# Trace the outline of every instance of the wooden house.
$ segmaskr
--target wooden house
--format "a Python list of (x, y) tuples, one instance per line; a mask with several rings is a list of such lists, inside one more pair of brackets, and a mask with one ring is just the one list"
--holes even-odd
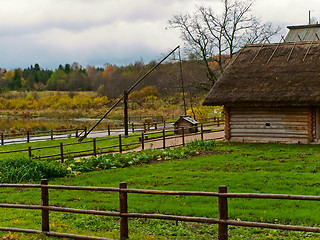
[(307, 143), (320, 141), (320, 41), (309, 41), (287, 42), (275, 44), (248, 45), (241, 49), (230, 62), (224, 72), (204, 100), (204, 105), (224, 105), (225, 121), (225, 139), (230, 141), (275, 142)]
[(174, 124), (174, 130), (175, 134), (181, 134), (182, 132), (182, 128), (184, 129), (184, 133), (193, 133), (198, 132), (198, 122), (193, 119), (190, 117), (186, 115), (187, 116), (180, 116), (180, 117)]

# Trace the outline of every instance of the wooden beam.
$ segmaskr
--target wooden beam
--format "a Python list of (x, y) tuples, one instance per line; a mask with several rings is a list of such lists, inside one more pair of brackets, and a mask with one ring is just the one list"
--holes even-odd
[(225, 123), (225, 139), (229, 141), (231, 136), (230, 135), (230, 107), (228, 106), (224, 106)]
[(308, 134), (308, 142), (312, 142), (313, 140), (313, 133), (312, 135), (313, 129), (312, 108), (311, 106), (309, 107), (308, 108), (307, 118)]
[(320, 138), (320, 111), (319, 107), (316, 107), (316, 111), (315, 122), (316, 130), (315, 135), (316, 133), (316, 139), (319, 140)]

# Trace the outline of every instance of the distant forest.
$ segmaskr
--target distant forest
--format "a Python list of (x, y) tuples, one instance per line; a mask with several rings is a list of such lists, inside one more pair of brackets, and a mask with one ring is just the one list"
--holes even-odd
[[(111, 98), (119, 97), (124, 91), (128, 89), (149, 70), (157, 64), (154, 60), (145, 65), (142, 61), (138, 61), (133, 64), (125, 66), (108, 65), (104, 68), (91, 66), (84, 68), (77, 63), (61, 65), (53, 71), (41, 68), (38, 63), (25, 69), (18, 68), (18, 69), (7, 71), (4, 69), (0, 69), (0, 91), (3, 92), (12, 90), (25, 91), (39, 91), (43, 90), (60, 91), (95, 91), (104, 96)], [(149, 86), (156, 86), (160, 93), (164, 95), (169, 95), (177, 92), (181, 92), (181, 83), (180, 66), (179, 62), (170, 62), (162, 64), (149, 75), (137, 88), (137, 90)], [(182, 61), (182, 76), (186, 90), (191, 89), (201, 91), (208, 88), (208, 82), (205, 69), (201, 63), (194, 60)]]

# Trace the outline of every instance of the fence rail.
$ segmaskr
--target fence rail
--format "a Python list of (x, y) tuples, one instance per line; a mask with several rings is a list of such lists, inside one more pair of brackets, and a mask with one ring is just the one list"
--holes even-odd
[[(129, 219), (132, 218), (158, 219), (213, 224), (218, 224), (218, 240), (228, 240), (228, 226), (254, 227), (295, 231), (299, 231), (320, 233), (320, 228), (302, 226), (255, 222), (230, 220), (228, 217), (228, 198), (245, 198), (249, 199), (253, 198), (268, 199), (295, 200), (305, 200), (320, 201), (320, 196), (289, 195), (277, 194), (227, 193), (227, 186), (220, 186), (217, 192), (181, 191), (152, 190), (140, 189), (128, 189), (126, 183), (120, 183), (119, 188), (111, 187), (95, 187), (77, 186), (49, 185), (47, 180), (43, 179), (40, 184), (0, 184), (1, 188), (41, 188), (41, 205), (6, 204), (4, 203), (0, 204), (0, 208), (11, 208), (37, 210), (42, 210), (42, 222), (41, 224), (42, 230), (23, 229), (6, 227), (0, 227), (0, 231), (7, 231), (33, 233), (43, 233), (50, 236), (70, 237), (76, 239), (102, 239), (106, 240), (107, 238), (85, 236), (63, 233), (50, 232), (50, 224), (49, 211), (81, 214), (100, 215), (120, 218), (120, 240), (127, 239), (129, 235)], [(128, 210), (127, 194), (179, 195), (190, 196), (209, 196), (218, 198), (218, 205), (219, 217), (217, 218), (186, 216), (140, 213), (129, 213)], [(119, 212), (114, 212), (79, 209), (50, 206), (49, 201), (49, 189), (79, 190), (92, 191), (119, 192)]]
[[(83, 134), (87, 134), (87, 127), (82, 128), (66, 129), (55, 130), (41, 131), (31, 131), (16, 133), (8, 134), (10, 133), (0, 133), (0, 145), (19, 143), (25, 143), (44, 140), (50, 140), (72, 138), (78, 138)], [(130, 125), (129, 131), (132, 133), (144, 131), (144, 132), (149, 131), (161, 129), (168, 129), (172, 128), (172, 122), (165, 122), (162, 117), (158, 119), (162, 121), (157, 121), (153, 122), (140, 124), (132, 123)], [(108, 135), (108, 136), (112, 135), (116, 135), (124, 131), (123, 127), (121, 128), (112, 128), (109, 124), (106, 129), (99, 129), (91, 133), (95, 134), (100, 133), (100, 134), (104, 133)], [(208, 121), (203, 121), (204, 124), (208, 122), (216, 123), (218, 126), (221, 122), (219, 118), (214, 118)]]
[[(186, 133), (195, 128), (199, 127), (192, 127), (188, 129), (180, 128), (181, 134), (173, 134), (178, 129), (171, 128), (160, 131), (156, 130), (147, 133), (143, 131), (123, 137), (123, 135), (114, 136), (110, 136), (98, 139), (94, 138), (91, 140), (73, 143), (55, 145), (51, 146), (39, 147), (34, 148), (30, 147), (23, 149), (0, 152), (0, 155), (5, 154), (24, 152), (26, 153), (28, 157), (38, 159), (47, 159), (49, 158), (59, 160), (63, 163), (66, 158), (71, 157), (95, 156), (99, 154), (114, 152), (122, 152), (128, 149), (138, 147), (140, 146), (143, 151), (148, 143), (163, 142), (157, 148), (159, 149), (168, 147), (168, 142), (172, 139), (176, 139), (176, 142), (170, 144), (170, 146), (176, 146), (185, 145), (187, 137), (192, 136), (196, 136), (203, 140), (205, 135), (215, 129), (220, 126), (220, 123), (210, 122), (209, 123), (201, 124), (200, 131), (194, 131), (194, 133)], [(82, 150), (76, 150), (68, 149), (69, 146), (75, 146), (80, 145)], [(46, 151), (45, 155), (37, 153), (37, 151), (41, 151), (45, 149), (49, 150), (51, 149), (55, 149), (50, 152)], [(106, 144), (110, 141), (116, 141), (118, 144)], [(126, 143), (130, 138), (133, 142)], [(216, 140), (223, 139), (221, 138), (211, 138)]]

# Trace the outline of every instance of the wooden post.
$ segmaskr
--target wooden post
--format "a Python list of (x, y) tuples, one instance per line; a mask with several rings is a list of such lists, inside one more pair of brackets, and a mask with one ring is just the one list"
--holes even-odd
[(312, 111), (312, 107), (308, 107), (307, 112), (307, 125), (308, 141), (309, 143), (313, 141), (313, 124)]
[(217, 121), (217, 127), (221, 126), (220, 125), (220, 120), (218, 116)]
[(51, 128), (50, 133), (50, 137), (52, 141), (53, 139), (53, 130)]
[(60, 143), (60, 153), (61, 163), (64, 163), (64, 158), (63, 147), (63, 143)]
[(166, 126), (166, 121), (164, 121), (163, 123), (163, 127), (165, 130)]
[(155, 123), (155, 130), (159, 129), (157, 127), (157, 123)]
[(132, 133), (134, 133), (134, 123), (132, 123)]
[(120, 238), (121, 240), (128, 239), (128, 217), (122, 216), (121, 215), (121, 214), (126, 213), (127, 213), (128, 209), (127, 204), (127, 194), (128, 193), (120, 191), (123, 189), (127, 189), (127, 183), (123, 182), (121, 184), (120, 182), (119, 200), (120, 204)]
[(30, 133), (31, 132), (27, 131), (27, 141), (29, 144), (30, 140)]
[(226, 106), (224, 107), (225, 123), (225, 139), (229, 141), (231, 137), (230, 132), (230, 107)]
[(167, 148), (166, 147), (165, 138), (165, 130), (163, 128), (163, 149)]
[(86, 125), (84, 129), (85, 135), (87, 135), (87, 129)]
[(182, 128), (182, 145), (185, 146), (185, 131), (183, 127)]
[(128, 102), (127, 104), (128, 100), (128, 96), (127, 91), (124, 91), (124, 95), (123, 99), (124, 103), (124, 129), (125, 135), (127, 138), (128, 134)]
[(108, 135), (109, 137), (111, 133), (110, 132), (110, 125), (108, 125)]
[(93, 155), (96, 156), (97, 155), (96, 148), (96, 140), (94, 137), (93, 142)]
[(144, 132), (146, 132), (146, 123), (143, 124), (144, 128)]
[(29, 145), (28, 150), (28, 154), (29, 158), (33, 158), (32, 157), (31, 147)]
[[(48, 185), (48, 180), (46, 179), (42, 179), (41, 182), (41, 205), (42, 207), (46, 207), (49, 206), (49, 199), (48, 188), (43, 187), (46, 185)], [(45, 233), (49, 232), (49, 210), (43, 209), (42, 210), (42, 232)]]
[(77, 139), (78, 137), (78, 128), (76, 128), (75, 135)]
[(144, 144), (144, 133), (142, 132), (141, 139), (141, 143), (142, 145), (141, 146), (143, 151), (145, 147)]
[(203, 124), (201, 124), (201, 140), (204, 140), (203, 125)]
[[(228, 208), (227, 197), (221, 197), (220, 195), (218, 196), (219, 214), (219, 220), (228, 220)], [(228, 238), (228, 224), (223, 223), (219, 223), (218, 226), (218, 239), (221, 240), (227, 240)], [(227, 186), (219, 186), (218, 191), (219, 194), (224, 193), (227, 193)]]
[(5, 134), (1, 133), (1, 145), (4, 145), (4, 135)]
[(122, 153), (122, 142), (121, 135), (119, 135), (119, 153)]

